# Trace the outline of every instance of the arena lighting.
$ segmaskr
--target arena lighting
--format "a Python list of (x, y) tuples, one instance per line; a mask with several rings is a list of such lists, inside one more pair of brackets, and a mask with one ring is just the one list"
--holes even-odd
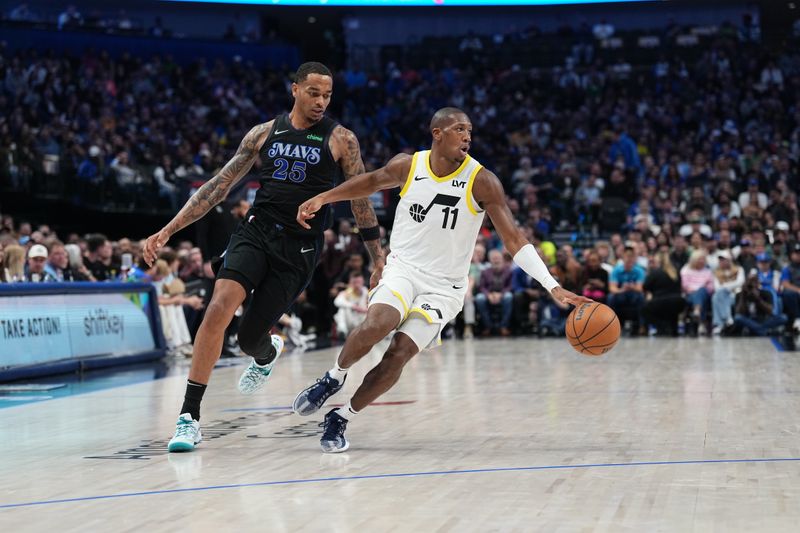
[(162, 0), (173, 2), (202, 2), (207, 3), (230, 4), (301, 6), (381, 6), (392, 7), (415, 6), (533, 6), (580, 4), (601, 4), (655, 1), (668, 1), (666, 0)]

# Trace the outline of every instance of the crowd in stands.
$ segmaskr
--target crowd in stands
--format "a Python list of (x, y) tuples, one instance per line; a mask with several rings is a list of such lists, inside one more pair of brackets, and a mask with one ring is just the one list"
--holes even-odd
[[(119, 35), (146, 36), (156, 38), (183, 37), (189, 31), (190, 19), (173, 28), (165, 24), (160, 16), (154, 16), (152, 20), (146, 20), (136, 12), (130, 14), (125, 8), (116, 8), (113, 4), (99, 8), (95, 5), (91, 6), (83, 6), (74, 4), (40, 3), (32, 5), (26, 1), (12, 7), (0, 15), (0, 21), (20, 26), (30, 26), (61, 31), (88, 31)], [(261, 34), (257, 17), (237, 17), (238, 26), (230, 23), (224, 29), (220, 27), (217, 35), (206, 36), (246, 43), (277, 40), (274, 30), (267, 31), (265, 35)]]
[[(797, 192), (800, 188), (800, 52), (793, 46), (776, 56), (761, 46), (752, 31), (732, 30), (710, 36), (707, 45), (689, 55), (672, 46), (650, 64), (627, 64), (624, 47), (612, 64), (592, 56), (585, 43), (558, 68), (492, 67), (492, 49), (476, 46), (472, 36), (462, 51), (475, 59), (458, 63), (388, 64), (379, 72), (365, 72), (354, 68), (338, 73), (331, 113), (358, 134), (368, 169), (380, 166), (394, 153), (427, 147), (431, 112), (448, 104), (466, 109), (474, 125), (472, 154), (503, 179), (512, 213), (565, 287), (611, 305), (625, 323), (628, 334), (765, 334), (799, 329), (800, 221)], [(231, 156), (241, 136), (252, 126), (290, 107), (286, 73), (252, 69), (238, 62), (180, 66), (165, 58), (109, 57), (101, 52), (77, 57), (0, 50), (0, 186), (20, 187), (53, 171), (53, 162), (87, 193), (135, 207), (142, 201), (177, 208), (176, 185), (184, 175), (211, 175)], [(472, 287), (456, 330), (465, 334), (561, 333), (567, 311), (511, 264), (489, 223), (477, 244), (470, 276)], [(370, 277), (363, 249), (347, 221), (326, 234), (326, 250), (314, 282), (299, 303), (297, 314), (308, 328), (345, 336), (363, 310), (363, 286)], [(90, 266), (100, 256), (118, 258), (110, 245), (107, 251), (84, 249), (89, 274), (100, 280)], [(47, 246), (47, 237), (35, 238), (29, 228), (15, 227), (7, 234)], [(74, 236), (67, 243), (88, 246), (88, 240)]]

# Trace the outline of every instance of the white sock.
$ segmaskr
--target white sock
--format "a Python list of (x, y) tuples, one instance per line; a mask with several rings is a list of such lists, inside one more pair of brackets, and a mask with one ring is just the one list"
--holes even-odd
[(349, 400), (344, 406), (337, 409), (337, 414), (338, 414), (347, 420), (350, 420), (359, 413), (353, 409)]
[(328, 371), (328, 374), (334, 379), (341, 383), (343, 379), (346, 375), (349, 369), (345, 368), (341, 368), (338, 363), (338, 358), (332, 369)]

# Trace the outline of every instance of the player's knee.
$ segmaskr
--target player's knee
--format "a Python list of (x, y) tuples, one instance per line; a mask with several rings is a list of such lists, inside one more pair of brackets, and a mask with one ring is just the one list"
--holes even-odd
[(376, 343), (385, 337), (394, 328), (380, 320), (374, 320), (367, 318), (359, 327), (359, 335), (370, 343)]
[(212, 299), (206, 309), (203, 322), (206, 327), (211, 327), (226, 328), (236, 309), (231, 309), (229, 304), (219, 299)]

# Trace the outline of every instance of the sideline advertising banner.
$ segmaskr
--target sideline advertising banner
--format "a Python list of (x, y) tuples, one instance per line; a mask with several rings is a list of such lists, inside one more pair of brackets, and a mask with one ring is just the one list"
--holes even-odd
[[(57, 294), (41, 294), (41, 290), (28, 293), (0, 294), (0, 368), (34, 365), (69, 359), (106, 355), (129, 355), (159, 349), (158, 335), (154, 333), (155, 322), (151, 308), (151, 293), (140, 288), (128, 291), (124, 284), (105, 287), (95, 285), (90, 292), (70, 291)], [(97, 292), (104, 289), (108, 292)]]

